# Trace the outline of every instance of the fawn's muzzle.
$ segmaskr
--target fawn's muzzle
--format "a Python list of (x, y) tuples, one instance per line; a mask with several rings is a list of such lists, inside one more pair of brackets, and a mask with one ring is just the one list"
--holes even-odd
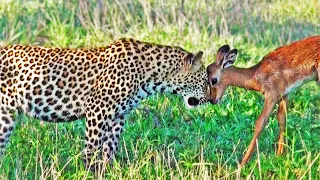
[(210, 99), (209, 102), (213, 105), (217, 104), (218, 100), (214, 100)]

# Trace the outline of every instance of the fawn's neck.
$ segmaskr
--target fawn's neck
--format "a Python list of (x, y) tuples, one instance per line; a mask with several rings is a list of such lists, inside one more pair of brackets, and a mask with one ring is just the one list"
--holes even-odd
[(227, 68), (223, 73), (223, 83), (228, 86), (228, 85), (233, 86), (241, 87), (250, 90), (254, 90), (259, 91), (261, 90), (261, 86), (255, 77), (257, 67), (255, 66), (248, 68), (243, 68), (233, 67), (234, 66)]

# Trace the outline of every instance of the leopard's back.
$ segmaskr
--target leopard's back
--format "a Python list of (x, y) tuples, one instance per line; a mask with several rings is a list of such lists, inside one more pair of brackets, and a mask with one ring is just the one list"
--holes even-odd
[(84, 114), (84, 104), (85, 98), (90, 92), (94, 85), (94, 81), (101, 72), (104, 65), (100, 57), (105, 55), (98, 50), (78, 49), (70, 49), (52, 48), (36, 47), (19, 45), (15, 45), (4, 48), (1, 52), (1, 93), (3, 94), (2, 103), (12, 106), (33, 117), (39, 118), (45, 121), (68, 121), (77, 119)]

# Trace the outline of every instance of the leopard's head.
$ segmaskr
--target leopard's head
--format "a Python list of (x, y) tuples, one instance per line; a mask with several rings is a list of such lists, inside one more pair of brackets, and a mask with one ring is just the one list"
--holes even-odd
[(209, 94), (209, 85), (207, 79), (206, 67), (202, 61), (203, 52), (199, 51), (196, 55), (187, 52), (179, 54), (179, 66), (175, 68), (175, 71), (170, 75), (168, 80), (169, 84), (171, 84), (173, 88), (173, 92), (182, 95), (185, 104), (187, 108), (192, 108), (199, 105), (203, 104), (207, 102), (207, 98)]

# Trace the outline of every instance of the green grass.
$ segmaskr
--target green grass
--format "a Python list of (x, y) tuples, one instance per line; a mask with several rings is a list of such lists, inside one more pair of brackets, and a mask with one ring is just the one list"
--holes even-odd
[[(108, 171), (104, 178), (109, 179), (262, 179), (320, 179), (320, 93), (320, 86), (313, 82), (308, 84), (291, 94), (286, 134), (287, 141), (285, 154), (279, 157), (275, 156), (275, 143), (278, 132), (277, 121), (274, 112), (259, 141), (259, 149), (244, 169), (238, 169), (238, 164), (253, 135), (254, 122), (261, 111), (263, 99), (260, 94), (237, 88), (229, 88), (222, 102), (216, 106), (207, 105), (191, 110), (185, 109), (181, 98), (171, 95), (157, 95), (146, 100), (128, 117), (125, 131), (122, 135), (120, 148), (113, 168)], [(265, 0), (240, 2), (228, 0), (206, 1), (202, 0), (174, 1), (149, 0), (123, 1), (100, 0), (87, 2), (83, 0), (54, 1), (50, 0), (37, 1), (9, 0), (0, 2), (0, 45), (12, 44), (16, 43), (63, 47), (84, 47), (104, 46), (121, 37), (133, 37), (141, 40), (170, 45), (178, 45), (192, 52), (203, 51), (206, 64), (213, 62), (215, 53), (220, 46), (227, 43), (239, 50), (236, 66), (245, 67), (253, 65), (274, 48), (311, 35), (320, 34), (320, 2), (316, 0)], [(81, 159), (81, 152), (84, 146), (84, 120), (70, 123), (54, 124), (19, 116), (17, 127), (14, 131), (5, 155), (0, 159), (0, 179), (95, 179), (94, 175), (84, 169)]]

